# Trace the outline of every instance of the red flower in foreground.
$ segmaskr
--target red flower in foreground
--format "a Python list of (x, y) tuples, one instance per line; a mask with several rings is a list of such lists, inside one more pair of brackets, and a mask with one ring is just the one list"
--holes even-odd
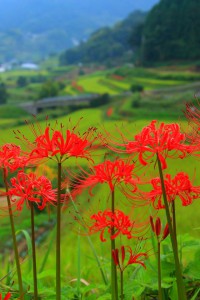
[(162, 237), (161, 234), (162, 226), (161, 221), (159, 217), (157, 217), (155, 223), (154, 222), (152, 216), (150, 216), (150, 222), (152, 230), (155, 234), (158, 241), (160, 242), (164, 240), (169, 234), (169, 228), (168, 224), (166, 224), (162, 233)]
[(17, 209), (18, 210), (22, 210), (22, 207), (25, 201), (29, 206), (28, 201), (33, 202), (37, 204), (40, 210), (44, 209), (47, 203), (52, 203), (52, 204), (56, 203), (56, 195), (55, 190), (52, 189), (52, 187), (51, 183), (45, 176), (41, 176), (37, 178), (35, 174), (31, 173), (27, 174), (22, 171), (18, 172), (17, 177), (11, 178), (11, 187), (9, 190), (8, 194), (11, 198), (11, 201), (16, 205)]
[(64, 129), (64, 127), (61, 123), (59, 130), (56, 130), (57, 124), (53, 127), (47, 125), (44, 132), (38, 123), (37, 124), (37, 128), (33, 123), (30, 126), (31, 131), (36, 138), (32, 141), (31, 141), (23, 135), (20, 131), (14, 132), (17, 138), (23, 142), (25, 146), (29, 148), (30, 152), (30, 160), (35, 161), (40, 160), (44, 158), (50, 158), (55, 160), (60, 163), (70, 157), (79, 157), (89, 159), (91, 159), (90, 152), (93, 143), (96, 139), (94, 135), (96, 128), (91, 127), (84, 133), (82, 135), (77, 132), (79, 123), (71, 129)]
[(74, 157), (81, 157), (90, 158), (90, 153), (89, 151), (94, 139), (90, 142), (91, 136), (94, 132), (94, 128), (90, 128), (84, 135), (80, 137), (79, 135), (75, 134), (73, 130), (72, 131), (68, 130), (65, 131), (65, 136), (61, 131), (53, 130), (50, 136), (50, 127), (45, 128), (45, 133), (37, 137), (35, 141), (36, 145), (34, 150), (31, 152), (30, 157), (32, 159), (38, 159), (48, 157), (55, 157), (59, 161), (63, 161), (68, 158), (73, 156)]
[(3, 297), (1, 293), (0, 295), (0, 300), (9, 300), (11, 296), (11, 294), (9, 291), (5, 296), (6, 297), (2, 298)]
[(134, 164), (126, 163), (121, 159), (118, 159), (113, 162), (108, 160), (95, 166), (91, 169), (92, 174), (87, 173), (83, 170), (82, 178), (75, 178), (76, 183), (74, 187), (77, 192), (78, 193), (79, 193), (85, 188), (89, 188), (90, 193), (92, 193), (92, 188), (99, 183), (103, 184), (104, 183), (108, 184), (111, 191), (114, 191), (116, 185), (120, 185), (121, 183), (130, 184), (131, 186), (132, 192), (135, 192), (137, 188), (136, 187), (136, 179), (134, 179), (135, 174), (134, 173), (134, 168), (135, 168)]
[[(180, 132), (180, 126), (175, 123), (171, 124), (167, 124), (161, 123), (159, 127), (155, 125), (157, 125), (157, 121), (155, 119), (147, 126), (142, 129), (141, 133), (137, 134), (134, 141), (128, 141), (125, 145), (127, 153), (135, 153), (135, 154), (139, 153), (139, 160), (142, 165), (147, 165), (148, 161), (150, 160), (157, 154), (161, 162), (163, 170), (167, 167), (166, 160), (167, 157), (180, 158), (184, 158), (190, 150), (189, 146), (184, 144), (186, 138), (184, 134)], [(171, 152), (171, 154), (168, 153)]]
[(27, 157), (21, 155), (21, 148), (18, 146), (14, 144), (6, 144), (0, 147), (0, 162), (1, 168), (3, 168), (7, 171), (13, 172), (20, 168), (22, 168), (26, 166), (28, 160)]
[[(133, 252), (130, 246), (125, 246), (127, 247), (121, 246), (121, 247), (120, 251), (119, 249), (112, 250), (112, 255), (115, 265), (119, 267), (121, 272), (123, 272), (128, 265), (135, 264), (139, 264), (145, 268), (146, 268), (145, 263), (144, 265), (144, 260), (148, 257), (147, 253), (143, 252), (139, 253), (133, 253)], [(129, 254), (129, 257), (125, 264), (124, 263), (126, 254), (126, 250)], [(120, 257), (119, 252), (121, 252), (121, 256)]]
[[(91, 226), (89, 228), (89, 233), (92, 234), (98, 232), (100, 232), (100, 238), (103, 243), (107, 240), (103, 237), (106, 230), (107, 230), (110, 235), (110, 239), (115, 239), (118, 235), (123, 234), (121, 235), (126, 235), (128, 239), (132, 238), (132, 236), (131, 232), (134, 225), (134, 222), (130, 221), (129, 217), (119, 210), (115, 210), (114, 214), (111, 210), (107, 209), (104, 211), (99, 211), (98, 213), (91, 216), (91, 220), (93, 220), (96, 222)], [(112, 228), (114, 228), (114, 234), (110, 233)]]
[[(200, 197), (200, 186), (193, 186), (187, 174), (183, 172), (179, 172), (173, 179), (170, 174), (166, 174), (164, 181), (167, 198), (167, 199), (169, 203), (175, 200), (176, 196), (180, 198), (182, 202), (182, 205), (185, 206), (189, 205), (194, 201), (192, 200), (196, 199)], [(164, 204), (162, 202), (162, 196), (163, 196), (161, 183), (160, 178), (153, 178), (151, 181), (153, 188), (147, 195), (147, 196), (151, 201), (156, 209), (160, 209), (165, 208)]]

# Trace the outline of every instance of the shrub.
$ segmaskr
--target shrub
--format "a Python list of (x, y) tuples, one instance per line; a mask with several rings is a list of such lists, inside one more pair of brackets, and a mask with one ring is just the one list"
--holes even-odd
[(142, 92), (144, 89), (145, 88), (141, 85), (136, 84), (132, 84), (130, 88), (130, 91), (134, 93), (135, 92)]
[(103, 94), (97, 98), (91, 101), (90, 103), (90, 107), (98, 107), (109, 103), (110, 99), (110, 97), (108, 93), (104, 93), (106, 94)]

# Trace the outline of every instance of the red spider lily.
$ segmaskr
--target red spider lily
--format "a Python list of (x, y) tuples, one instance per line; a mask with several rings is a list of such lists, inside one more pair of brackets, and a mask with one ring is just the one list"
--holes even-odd
[[(200, 186), (193, 186), (187, 174), (183, 172), (179, 172), (173, 179), (170, 174), (166, 174), (164, 181), (167, 199), (170, 204), (178, 196), (182, 202), (182, 205), (185, 206), (189, 205), (194, 201), (192, 200), (196, 199), (200, 197)], [(164, 204), (162, 202), (162, 188), (160, 178), (153, 178), (151, 181), (153, 188), (148, 194), (147, 192), (147, 196), (151, 201), (156, 209), (160, 209), (165, 208)]]
[(11, 200), (15, 205), (16, 203), (17, 210), (22, 210), (22, 207), (25, 201), (27, 203), (27, 207), (29, 201), (37, 204), (40, 210), (44, 209), (47, 203), (52, 203), (52, 204), (56, 203), (56, 193), (54, 189), (52, 189), (52, 187), (51, 183), (45, 176), (41, 176), (37, 178), (35, 174), (31, 173), (27, 174), (22, 171), (18, 171), (17, 177), (11, 178), (11, 187), (8, 192), (8, 194), (11, 198)]
[[(134, 224), (129, 218), (129, 216), (125, 215), (121, 210), (115, 210), (114, 214), (111, 210), (107, 209), (104, 211), (99, 211), (98, 213), (91, 216), (91, 220), (93, 220), (96, 222), (91, 226), (89, 228), (89, 233), (92, 234), (98, 232), (100, 232), (100, 238), (103, 243), (107, 240), (103, 237), (106, 229), (110, 235), (110, 239), (114, 239), (121, 234), (127, 236), (128, 239), (132, 238), (132, 234), (131, 232), (133, 228)], [(114, 234), (111, 233), (112, 229), (113, 227), (114, 229)]]
[[(185, 144), (186, 139), (186, 135), (180, 132), (180, 127), (177, 123), (170, 124), (166, 124), (162, 123), (158, 125), (156, 120), (153, 120), (148, 126), (144, 127), (140, 133), (134, 136), (134, 140), (129, 140), (126, 136), (122, 134), (118, 128), (115, 129), (120, 135), (123, 140), (123, 144), (117, 139), (111, 136), (109, 132), (106, 131), (107, 138), (100, 135), (103, 144), (115, 152), (132, 154), (136, 155), (139, 154), (139, 160), (142, 165), (147, 165), (149, 161), (151, 162), (154, 155), (158, 155), (163, 169), (167, 168), (166, 159), (167, 157), (176, 158), (184, 158), (187, 153), (191, 153), (192, 149), (191, 146)], [(125, 147), (125, 150), (120, 149), (119, 147)]]
[(60, 124), (60, 129), (56, 130), (57, 122), (55, 128), (51, 127), (48, 123), (44, 132), (38, 123), (37, 127), (33, 124), (30, 125), (31, 130), (35, 137), (35, 139), (33, 142), (28, 140), (20, 131), (14, 132), (17, 138), (21, 140), (30, 150), (30, 159), (35, 162), (45, 158), (54, 159), (58, 162), (61, 162), (65, 160), (70, 157), (79, 157), (89, 159), (91, 159), (90, 153), (92, 149), (92, 145), (96, 138), (94, 135), (96, 128), (90, 127), (86, 132), (81, 135), (77, 132), (78, 128), (78, 124), (71, 129), (64, 130), (64, 125)]
[[(148, 126), (144, 127), (140, 134), (135, 135), (135, 141), (130, 141), (125, 145), (127, 153), (139, 153), (139, 160), (142, 165), (147, 165), (147, 161), (149, 161), (157, 153), (161, 162), (163, 170), (167, 167), (166, 160), (167, 157), (184, 158), (189, 151), (190, 150), (189, 146), (184, 144), (186, 138), (184, 134), (180, 132), (180, 126), (175, 123), (171, 124), (167, 124), (161, 123), (159, 127), (155, 125), (158, 123), (154, 119)], [(169, 155), (169, 151), (173, 151), (171, 155)]]
[[(112, 250), (112, 255), (115, 265), (119, 267), (120, 271), (123, 272), (126, 268), (128, 265), (135, 264), (139, 264), (145, 268), (146, 268), (145, 263), (144, 265), (144, 260), (148, 257), (147, 253), (143, 252), (139, 253), (133, 253), (133, 252), (130, 246), (121, 246), (121, 250), (117, 249)], [(126, 250), (129, 254), (129, 257), (125, 264), (124, 263), (126, 254)], [(121, 252), (121, 257), (119, 257), (119, 252)]]
[(11, 296), (11, 294), (9, 291), (5, 296), (6, 297), (2, 298), (3, 297), (1, 293), (0, 295), (0, 300), (9, 300)]
[(81, 157), (90, 158), (90, 154), (89, 149), (91, 146), (91, 141), (89, 141), (89, 137), (94, 130), (92, 128), (87, 132), (81, 137), (80, 137), (72, 131), (66, 129), (65, 138), (62, 132), (57, 130), (53, 131), (52, 136), (50, 136), (50, 127), (45, 128), (45, 133), (37, 137), (35, 141), (36, 145), (34, 150), (31, 152), (30, 157), (31, 159), (35, 159), (49, 157), (59, 157), (60, 161), (63, 161), (68, 158), (72, 156), (77, 157)]
[(20, 168), (21, 168), (25, 167), (28, 161), (27, 157), (21, 155), (21, 148), (18, 146), (14, 144), (6, 144), (0, 147), (0, 163), (1, 167), (5, 169), (7, 171), (13, 172)]
[(107, 183), (111, 191), (114, 191), (115, 187), (122, 184), (122, 183), (131, 185), (131, 192), (135, 192), (137, 189), (136, 185), (138, 181), (134, 172), (135, 164), (126, 163), (123, 159), (116, 159), (114, 162), (107, 160), (97, 165), (90, 169), (91, 173), (87, 173), (83, 170), (82, 178), (75, 178), (76, 184), (74, 184), (74, 194), (78, 194), (85, 188), (89, 187), (89, 191), (92, 196), (92, 190), (99, 182), (100, 184)]
[(164, 240), (169, 234), (169, 228), (168, 223), (166, 224), (162, 233), (162, 236), (160, 236), (161, 234), (162, 226), (161, 221), (159, 217), (157, 217), (155, 222), (154, 224), (153, 218), (154, 217), (150, 216), (150, 222), (152, 230), (155, 234), (158, 241), (160, 242)]

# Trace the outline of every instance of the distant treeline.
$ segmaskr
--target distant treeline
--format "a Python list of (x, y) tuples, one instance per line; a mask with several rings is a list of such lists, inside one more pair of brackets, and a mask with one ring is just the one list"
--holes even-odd
[[(175, 61), (196, 60), (200, 59), (200, 0), (161, 0), (148, 14), (137, 12), (133, 13), (126, 19), (112, 28), (103, 28), (93, 33), (88, 41), (81, 44), (77, 47), (66, 51), (60, 55), (60, 63), (64, 65), (78, 63), (89, 63), (93, 62), (100, 63), (108, 63), (112, 64), (116, 61), (117, 63), (124, 60), (134, 61), (144, 65), (149, 65), (158, 62)], [(131, 50), (133, 55), (129, 55)]]

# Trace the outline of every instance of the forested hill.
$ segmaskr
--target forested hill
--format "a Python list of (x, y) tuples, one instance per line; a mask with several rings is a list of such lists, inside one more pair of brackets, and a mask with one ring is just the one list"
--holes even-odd
[(130, 58), (132, 54), (131, 47), (129, 42), (131, 34), (136, 25), (143, 24), (147, 13), (139, 11), (135, 11), (128, 16), (124, 21), (118, 22), (115, 26), (111, 27), (104, 27), (94, 32), (86, 42), (83, 42), (78, 46), (68, 50), (61, 54), (60, 59), (60, 63), (64, 65), (70, 64), (81, 63), (89, 63), (93, 62), (98, 63), (107, 63), (112, 64), (112, 62), (118, 63), (125, 60)]
[[(200, 60), (200, 0), (161, 0), (149, 13), (144, 24), (143, 29), (136, 30), (136, 38), (133, 37), (132, 44), (135, 48), (137, 40), (140, 48), (140, 59), (143, 64), (150, 64), (155, 62), (191, 60)], [(138, 40), (138, 34), (142, 34)]]

